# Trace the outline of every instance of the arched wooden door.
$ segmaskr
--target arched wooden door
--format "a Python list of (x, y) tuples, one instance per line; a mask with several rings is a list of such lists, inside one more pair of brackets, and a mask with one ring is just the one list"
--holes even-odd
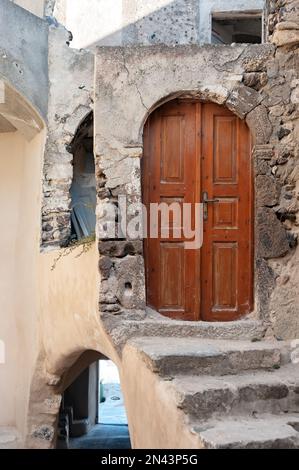
[(184, 234), (179, 237), (170, 230), (170, 237), (165, 238), (158, 223), (158, 238), (147, 237), (144, 242), (147, 301), (148, 305), (163, 314), (172, 318), (186, 320), (229, 321), (251, 312), (253, 300), (253, 220), (252, 213), (253, 201), (250, 134), (246, 124), (224, 107), (213, 104), (179, 100), (174, 100), (159, 108), (150, 115), (144, 130), (144, 155), (142, 164), (143, 200), (148, 210), (148, 226), (150, 222), (150, 203), (197, 203), (209, 200), (204, 204), (203, 231), (203, 243), (200, 249), (186, 249)]

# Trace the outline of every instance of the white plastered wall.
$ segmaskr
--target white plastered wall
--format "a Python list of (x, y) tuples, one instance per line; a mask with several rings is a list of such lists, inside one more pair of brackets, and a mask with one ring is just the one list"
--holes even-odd
[(264, 11), (265, 1), (266, 0), (200, 0), (200, 44), (211, 43), (212, 29), (212, 14), (216, 12), (252, 12)]

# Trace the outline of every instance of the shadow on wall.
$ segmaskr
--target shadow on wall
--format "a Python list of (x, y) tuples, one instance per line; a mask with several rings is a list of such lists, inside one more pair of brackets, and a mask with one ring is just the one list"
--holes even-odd
[[(212, 26), (211, 12), (226, 12), (226, 16), (248, 13), (248, 14), (260, 12), (261, 17), (264, 6), (264, 0), (248, 0), (244, 3), (240, 0), (231, 0), (224, 2), (213, 0), (155, 0), (148, 2), (141, 0), (114, 0), (113, 8), (108, 0), (91, 0), (88, 10), (80, 1), (80, 7), (66, 9), (66, 26), (73, 34), (73, 47), (93, 49), (98, 46), (154, 45), (161, 44), (169, 45), (210, 43)], [(235, 37), (233, 42), (252, 42), (252, 38), (246, 41), (245, 36), (239, 40)], [(92, 18), (89, 11), (93, 12)]]

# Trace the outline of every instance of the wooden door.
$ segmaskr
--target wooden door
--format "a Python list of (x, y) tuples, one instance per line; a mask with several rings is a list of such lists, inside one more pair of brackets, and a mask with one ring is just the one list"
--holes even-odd
[[(252, 183), (250, 156), (250, 136), (247, 126), (227, 109), (213, 104), (175, 100), (159, 108), (149, 117), (144, 130), (144, 155), (142, 165), (143, 200), (147, 208), (147, 225), (150, 226), (150, 203), (180, 204), (188, 202), (195, 211), (195, 203), (203, 202), (203, 193), (210, 202), (205, 203), (205, 219), (203, 223), (203, 246), (199, 249), (186, 249), (184, 234), (179, 237), (174, 229), (178, 224), (170, 212), (170, 236), (166, 237), (159, 218), (157, 238), (147, 237), (144, 242), (146, 277), (147, 304), (162, 314), (173, 318), (185, 320), (229, 321), (250, 312), (252, 308)], [(184, 224), (181, 218), (179, 225)]]

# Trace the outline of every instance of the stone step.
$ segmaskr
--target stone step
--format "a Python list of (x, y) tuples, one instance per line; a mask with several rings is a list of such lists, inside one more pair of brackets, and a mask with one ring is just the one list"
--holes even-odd
[(299, 369), (297, 364), (288, 364), (278, 370), (266, 371), (253, 371), (236, 375), (228, 375), (224, 377), (200, 376), (177, 376), (169, 384), (175, 394), (178, 407), (190, 416), (199, 420), (209, 419), (213, 417), (235, 414), (243, 415), (247, 414), (251, 415), (260, 412), (272, 413), (291, 412), (299, 412)]
[(287, 449), (299, 447), (299, 414), (294, 414), (275, 416), (265, 414), (254, 417), (244, 417), (236, 416), (228, 419), (215, 421), (210, 421), (203, 424), (197, 423), (192, 425), (193, 432), (198, 434), (202, 443), (203, 448), (212, 449)]
[(280, 342), (271, 342), (265, 341), (261, 342), (239, 341), (212, 340), (193, 338), (172, 338), (150, 337), (141, 337), (133, 339), (130, 343), (139, 350), (144, 360), (152, 371), (160, 374), (170, 376), (186, 374), (196, 375), (201, 374), (215, 375), (236, 374), (243, 370), (266, 369), (280, 366), (281, 360)]

